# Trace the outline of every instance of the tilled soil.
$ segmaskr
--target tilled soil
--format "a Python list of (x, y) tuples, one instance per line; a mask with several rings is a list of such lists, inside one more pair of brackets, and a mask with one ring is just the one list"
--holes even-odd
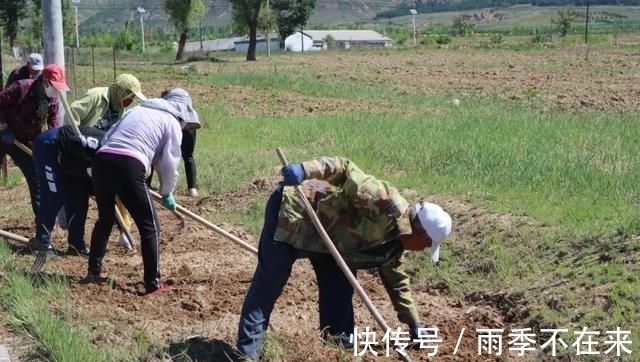
[[(233, 352), (240, 309), (256, 264), (256, 255), (190, 218), (184, 226), (172, 213), (159, 210), (163, 232), (161, 250), (161, 269), (165, 280), (175, 288), (171, 291), (147, 296), (143, 295), (141, 255), (132, 255), (117, 245), (117, 234), (113, 233), (104, 265), (114, 282), (102, 285), (79, 283), (86, 273), (87, 264), (85, 258), (64, 255), (66, 235), (64, 231), (55, 231), (54, 242), (61, 254), (58, 258), (47, 262), (42, 273), (67, 277), (71, 299), (71, 307), (59, 307), (81, 320), (94, 320), (91, 338), (98, 345), (128, 345), (143, 330), (151, 340), (165, 348), (167, 355), (178, 353), (187, 347), (193, 361), (226, 361), (225, 355)], [(499, 312), (486, 306), (473, 306), (465, 302), (438, 295), (437, 291), (415, 290), (414, 295), (422, 318), (429, 327), (438, 328), (437, 333), (442, 342), (409, 351), (412, 361), (430, 360), (429, 354), (437, 351), (438, 361), (476, 361), (499, 360), (490, 356), (479, 356), (475, 329), (504, 327), (503, 319)], [(271, 322), (272, 329), (287, 349), (285, 355), (291, 361), (317, 361), (334, 360), (346, 352), (323, 343), (318, 335), (317, 290), (314, 274), (308, 261), (302, 259), (296, 263), (291, 277), (275, 308)], [(388, 297), (376, 274), (361, 270), (357, 278), (374, 305), (391, 328), (407, 332), (407, 327), (398, 322)], [(392, 346), (387, 352), (377, 323), (356, 294), (356, 324), (360, 331), (368, 329), (376, 332), (378, 358), (369, 351), (362, 355), (364, 361), (397, 358)], [(178, 195), (178, 203), (197, 214), (203, 213), (214, 204), (221, 205), (213, 198), (204, 198), (198, 201)], [(3, 229), (21, 235), (31, 236), (33, 228), (27, 219), (3, 219)], [(20, 251), (22, 243), (10, 241), (18, 266), (29, 270), (34, 257)], [(241, 226), (223, 224), (218, 226), (256, 247), (256, 237), (244, 231)], [(260, 193), (267, 197), (275, 179), (250, 183), (264, 185)], [(26, 193), (3, 192), (2, 195), (21, 195), (10, 202), (27, 202)], [(87, 233), (96, 219), (93, 211), (87, 223)], [(10, 332), (4, 331), (3, 338), (12, 347)], [(19, 348), (15, 353), (26, 353), (29, 349)], [(157, 353), (151, 360), (161, 360), (162, 355)], [(25, 337), (13, 336), (19, 340)]]

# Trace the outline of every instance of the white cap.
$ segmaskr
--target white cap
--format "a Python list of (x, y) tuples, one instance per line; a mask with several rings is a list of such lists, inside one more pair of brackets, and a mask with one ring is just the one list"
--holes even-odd
[(42, 71), (44, 68), (44, 64), (43, 59), (41, 55), (37, 53), (31, 53), (28, 59), (28, 63), (30, 63), (32, 69), (38, 71)]
[(452, 221), (450, 215), (439, 206), (435, 204), (426, 202), (419, 202), (414, 207), (421, 225), (432, 241), (431, 248), (431, 258), (433, 263), (438, 262), (440, 245), (445, 238), (449, 235), (451, 231)]

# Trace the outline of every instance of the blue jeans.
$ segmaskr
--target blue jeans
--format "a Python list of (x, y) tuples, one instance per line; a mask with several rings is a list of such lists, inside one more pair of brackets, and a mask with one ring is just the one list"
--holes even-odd
[[(263, 226), (258, 247), (258, 263), (253, 278), (242, 307), (238, 330), (237, 348), (246, 357), (254, 361), (258, 359), (274, 304), (281, 293), (290, 276), (293, 264), (297, 258), (298, 254), (295, 248), (288, 244), (273, 240), (278, 222), (278, 216), (282, 199), (283, 190), (281, 185), (272, 193), (267, 202)], [(320, 328), (325, 336), (346, 334), (352, 334), (354, 327), (354, 320), (352, 300), (353, 289), (350, 283), (336, 264), (331, 255), (318, 255), (310, 258), (317, 278), (319, 293)]]
[(36, 238), (46, 246), (51, 245), (51, 233), (53, 229), (57, 215), (63, 204), (63, 187), (60, 177), (60, 172), (57, 159), (58, 153), (56, 141), (57, 137), (58, 128), (53, 128), (38, 135), (34, 141), (32, 150), (34, 167), (40, 184), (40, 204), (36, 214)]

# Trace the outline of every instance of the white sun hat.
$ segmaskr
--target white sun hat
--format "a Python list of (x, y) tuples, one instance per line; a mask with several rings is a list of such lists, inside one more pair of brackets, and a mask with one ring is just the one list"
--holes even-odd
[(439, 258), (440, 245), (445, 238), (451, 233), (452, 221), (450, 215), (439, 206), (435, 204), (427, 202), (419, 202), (414, 207), (421, 225), (432, 241), (431, 248), (431, 259), (434, 263), (438, 262)]

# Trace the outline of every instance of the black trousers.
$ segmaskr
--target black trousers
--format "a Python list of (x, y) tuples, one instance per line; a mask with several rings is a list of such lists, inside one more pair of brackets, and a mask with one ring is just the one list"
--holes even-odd
[(198, 184), (197, 179), (197, 172), (196, 165), (194, 157), (194, 152), (196, 140), (196, 130), (188, 129), (183, 129), (182, 133), (183, 135), (181, 146), (181, 151), (185, 169), (185, 173), (187, 184), (187, 189), (197, 188)]
[(93, 192), (91, 179), (69, 174), (62, 170), (61, 175), (65, 190), (70, 190), (64, 193), (64, 205), (68, 228), (68, 240), (71, 245), (81, 246), (85, 245), (85, 227), (89, 204), (89, 197)]
[(115, 199), (117, 194), (126, 208), (130, 213), (139, 231), (144, 270), (143, 280), (147, 290), (155, 290), (160, 286), (159, 253), (160, 230), (153, 201), (148, 189), (146, 182), (144, 165), (139, 161), (130, 157), (104, 153), (98, 153), (93, 160), (92, 171), (93, 189), (97, 204), (99, 215), (91, 236), (91, 244), (88, 269), (89, 273), (98, 273), (102, 271), (102, 261), (106, 252), (106, 245), (115, 220)]

